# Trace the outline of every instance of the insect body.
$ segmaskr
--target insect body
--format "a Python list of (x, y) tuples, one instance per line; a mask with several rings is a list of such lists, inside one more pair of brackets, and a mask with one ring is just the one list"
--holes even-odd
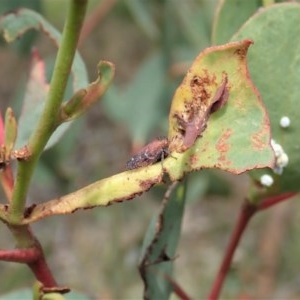
[(138, 168), (150, 165), (162, 160), (166, 157), (167, 157), (169, 153), (168, 150), (168, 139), (166, 138), (159, 138), (161, 139), (156, 139), (145, 146), (129, 160), (126, 164), (126, 168), (129, 170)]

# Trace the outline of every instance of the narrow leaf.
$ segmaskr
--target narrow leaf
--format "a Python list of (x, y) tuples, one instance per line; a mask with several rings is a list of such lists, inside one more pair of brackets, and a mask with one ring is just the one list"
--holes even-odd
[(150, 189), (153, 185), (162, 182), (163, 172), (161, 163), (144, 168), (125, 172), (124, 172), (96, 182), (85, 187), (75, 192), (47, 202), (29, 207), (27, 212), (27, 216), (23, 223), (30, 223), (45, 217), (58, 214), (66, 214), (71, 213), (79, 209), (91, 208), (97, 206), (106, 206), (116, 202), (122, 202), (133, 198)]
[(154, 217), (149, 227), (144, 241), (141, 260), (139, 267), (140, 273), (143, 280), (145, 288), (144, 293), (144, 299), (168, 299), (172, 291), (173, 286), (167, 278), (172, 278), (173, 264), (175, 258), (177, 246), (181, 229), (181, 225), (185, 202), (185, 195), (186, 187), (184, 183), (177, 184), (176, 182), (171, 185), (166, 194), (162, 203), (160, 211), (158, 215)]

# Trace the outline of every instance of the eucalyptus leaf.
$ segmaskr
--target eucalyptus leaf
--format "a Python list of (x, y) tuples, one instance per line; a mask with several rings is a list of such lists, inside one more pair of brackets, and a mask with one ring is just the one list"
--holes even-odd
[(168, 279), (172, 277), (173, 269), (173, 264), (176, 253), (177, 246), (180, 235), (182, 219), (185, 205), (185, 201), (186, 183), (182, 182), (173, 184), (168, 190), (162, 203), (160, 212), (152, 220), (145, 237), (142, 250), (141, 260), (139, 268), (145, 286), (144, 295), (144, 299), (168, 299), (172, 291), (172, 287)]
[[(299, 168), (300, 160), (300, 139), (299, 106), (300, 92), (299, 88), (300, 84), (300, 59), (299, 55), (300, 51), (300, 28), (299, 24), (300, 16), (300, 3), (285, 3), (281, 4), (276, 4), (262, 10), (247, 21), (241, 29), (231, 40), (238, 40), (246, 37), (254, 40), (255, 44), (249, 52), (249, 68), (251, 77), (257, 86), (261, 94), (268, 111), (271, 123), (272, 137), (276, 142), (281, 145), (289, 160), (288, 166), (284, 168), (282, 175), (277, 175), (269, 170), (265, 170), (253, 173), (258, 180), (262, 174), (268, 173), (275, 178), (277, 192), (295, 191), (299, 191), (300, 172)], [(289, 127), (283, 128), (280, 124), (280, 119), (285, 116), (288, 117), (291, 123)]]

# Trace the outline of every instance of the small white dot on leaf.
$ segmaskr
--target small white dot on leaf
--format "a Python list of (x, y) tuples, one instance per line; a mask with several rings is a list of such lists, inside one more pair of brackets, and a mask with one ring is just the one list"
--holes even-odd
[(288, 165), (289, 159), (286, 153), (282, 153), (277, 159), (276, 162), (277, 166), (282, 167), (286, 167)]
[(280, 125), (282, 128), (286, 128), (289, 127), (291, 122), (289, 117), (285, 116), (283, 116), (280, 120)]
[(271, 141), (271, 145), (274, 151), (276, 157), (280, 156), (283, 152), (284, 153), (282, 146), (272, 139)]
[(274, 183), (274, 181), (272, 177), (273, 176), (267, 175), (269, 174), (266, 174), (262, 175), (260, 179), (260, 183), (264, 186), (269, 187)]

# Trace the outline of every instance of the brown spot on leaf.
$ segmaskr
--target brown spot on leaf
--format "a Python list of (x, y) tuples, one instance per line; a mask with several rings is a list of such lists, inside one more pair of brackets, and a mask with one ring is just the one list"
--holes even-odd
[(161, 178), (161, 176), (158, 177), (150, 180), (140, 180), (139, 183), (140, 187), (145, 191), (149, 190), (153, 185), (159, 182), (160, 182)]
[(267, 134), (270, 129), (269, 128), (269, 124), (265, 124), (264, 122), (264, 126), (258, 131), (254, 133), (251, 137), (251, 145), (253, 148), (253, 150), (260, 151), (265, 149), (265, 139)]
[(191, 154), (189, 160), (190, 158), (190, 164), (193, 165), (197, 163), (198, 161), (198, 156), (196, 154), (192, 154), (192, 156)]
[(234, 52), (240, 59), (241, 60), (245, 60), (246, 58), (247, 52), (250, 45), (254, 43), (252, 40), (249, 39), (244, 41), (246, 42), (244, 46), (245, 47), (241, 47)]
[(134, 198), (143, 194), (143, 192), (136, 192), (138, 193), (133, 193), (133, 194), (127, 197), (120, 198), (116, 198), (110, 201), (105, 205), (108, 206), (109, 206), (113, 204), (114, 203), (120, 203), (131, 200)]
[(221, 84), (217, 89), (213, 97), (210, 91), (212, 86), (216, 86), (216, 78), (215, 74), (209, 76), (208, 70), (204, 70), (204, 76), (195, 76), (190, 80), (190, 85), (192, 97), (192, 101), (188, 100), (184, 101), (184, 109), (181, 113), (176, 112), (173, 116), (177, 121), (177, 132), (181, 135), (180, 139), (182, 140), (182, 147), (181, 151), (184, 151), (192, 146), (196, 140), (206, 128), (208, 119), (210, 114), (220, 109), (226, 102), (228, 98), (228, 88), (227, 84), (228, 82), (227, 75), (224, 71)]
[(219, 157), (218, 160), (220, 163), (221, 164), (227, 164), (230, 162), (228, 161), (227, 160), (226, 155), (230, 148), (230, 144), (228, 143), (228, 139), (229, 139), (232, 133), (232, 131), (231, 129), (227, 129), (222, 135), (217, 144), (216, 143), (216, 148), (219, 153)]

